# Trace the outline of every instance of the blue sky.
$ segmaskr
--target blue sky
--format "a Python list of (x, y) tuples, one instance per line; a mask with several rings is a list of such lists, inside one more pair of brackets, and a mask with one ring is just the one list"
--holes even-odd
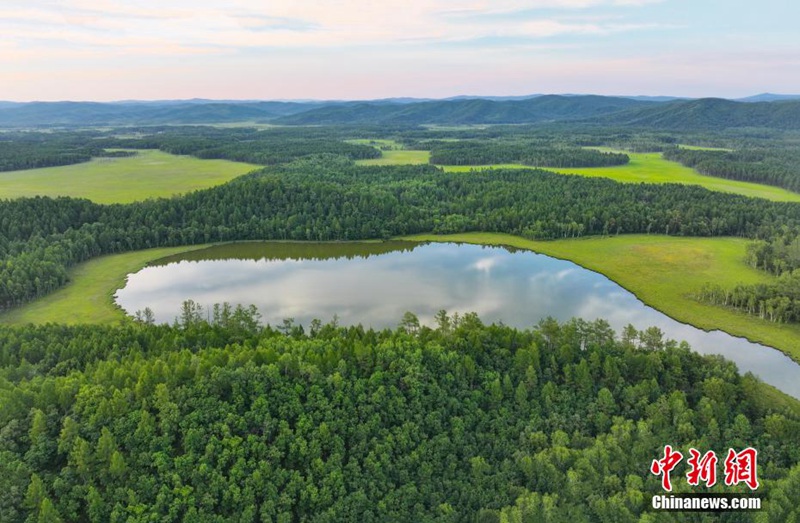
[(230, 99), (364, 99), (396, 96), (445, 97), (463, 94), (516, 95), (539, 93), (581, 93), (735, 97), (764, 92), (800, 93), (800, 2), (787, 0), (741, 1), (703, 0), (385, 0), (381, 2), (358, 0), (313, 1), (307, 0), (162, 0), (155, 2), (123, 0), (4, 0), (0, 6), (0, 100), (92, 100), (205, 98)]

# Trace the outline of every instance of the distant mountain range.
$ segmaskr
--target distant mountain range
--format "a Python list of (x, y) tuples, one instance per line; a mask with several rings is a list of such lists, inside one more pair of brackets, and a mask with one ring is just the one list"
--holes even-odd
[(764, 93), (735, 101), (715, 98), (695, 99), (638, 96), (618, 97), (591, 95), (538, 95), (503, 97), (482, 97), (462, 96), (441, 100), (396, 98), (368, 101), (225, 101), (212, 100), (93, 102), (0, 102), (0, 128), (41, 127), (160, 125), (183, 124), (211, 124), (241, 122), (271, 123), (281, 125), (401, 125), (538, 124), (565, 121), (579, 121), (587, 124), (678, 129), (717, 129), (731, 127), (768, 127), (780, 129), (800, 129), (800, 95), (783, 95)]
[(793, 100), (769, 102), (741, 102), (712, 98), (664, 103), (647, 107), (624, 111), (592, 120), (588, 123), (626, 127), (653, 128), (669, 130), (720, 130), (728, 128), (770, 128), (786, 130), (793, 129), (800, 129), (800, 100)]
[(515, 124), (580, 119), (613, 113), (654, 103), (638, 101), (627, 98), (596, 96), (567, 96), (550, 95), (518, 100), (499, 101), (483, 99), (468, 99), (422, 102), (410, 104), (377, 104), (369, 103), (324, 107), (277, 118), (274, 123), (287, 125), (328, 124), (377, 124), (400, 125), (445, 124), (452, 125), (475, 124)]

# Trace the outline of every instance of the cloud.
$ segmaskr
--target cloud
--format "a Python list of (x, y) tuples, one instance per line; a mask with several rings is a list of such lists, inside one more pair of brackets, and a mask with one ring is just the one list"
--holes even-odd
[(142, 49), (143, 53), (161, 47), (165, 53), (201, 52), (218, 53), (221, 48), (232, 50), (254, 48), (300, 48), (362, 46), (382, 46), (479, 41), (483, 39), (504, 38), (544, 39), (559, 36), (595, 36), (660, 27), (654, 24), (642, 24), (598, 20), (590, 23), (563, 20), (556, 16), (503, 19), (491, 18), (492, 14), (555, 9), (569, 12), (594, 7), (619, 8), (648, 4), (655, 0), (450, 0), (382, 1), (346, 0), (330, 3), (307, 0), (274, 0), (268, 3), (246, 0), (215, 1), (162, 0), (157, 7), (142, 7), (140, 2), (120, 0), (67, 0), (60, 2), (40, 0), (12, 0), (0, 9), (0, 27), (5, 39), (22, 48), (63, 47), (90, 47), (98, 49)]

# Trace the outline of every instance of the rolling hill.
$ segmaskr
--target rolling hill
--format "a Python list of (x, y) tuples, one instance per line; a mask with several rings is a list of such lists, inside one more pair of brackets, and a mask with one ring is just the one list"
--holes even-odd
[(364, 103), (345, 106), (325, 107), (274, 119), (275, 124), (292, 125), (373, 124), (405, 124), (412, 125), (435, 124), (449, 125), (538, 123), (552, 121), (584, 119), (650, 105), (655, 103), (634, 100), (627, 98), (590, 95), (576, 96), (547, 95), (521, 100), (498, 101), (483, 99), (473, 99), (423, 102), (405, 105)]
[(702, 99), (667, 103), (624, 111), (590, 120), (596, 124), (630, 127), (655, 128), (669, 130), (721, 130), (729, 128), (746, 128), (800, 129), (800, 101), (750, 102), (738, 102), (715, 98)]
[(263, 122), (282, 116), (320, 107), (322, 103), (266, 102), (228, 102), (196, 101), (174, 102), (128, 102), (108, 103), (86, 102), (35, 102), (20, 104), (0, 104), (0, 127), (114, 125), (224, 123), (248, 121)]

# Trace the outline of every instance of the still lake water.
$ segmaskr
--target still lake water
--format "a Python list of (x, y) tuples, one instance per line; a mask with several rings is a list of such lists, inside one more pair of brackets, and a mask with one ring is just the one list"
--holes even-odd
[(721, 354), (736, 363), (742, 372), (751, 371), (763, 380), (800, 399), (800, 366), (779, 351), (716, 331), (708, 332), (680, 323), (643, 304), (634, 295), (602, 275), (568, 262), (528, 251), (452, 243), (423, 244), (393, 241), (380, 243), (303, 244), (293, 243), (243, 243), (217, 246), (164, 259), (129, 276), (126, 285), (115, 294), (117, 303), (130, 314), (150, 306), (158, 322), (172, 322), (179, 314), (182, 302), (191, 299), (208, 309), (215, 303), (256, 304), (265, 323), (280, 324), (285, 317), (307, 326), (314, 317), (326, 322), (337, 316), (340, 324), (380, 328), (396, 326), (406, 310), (416, 313), (423, 324), (432, 325), (434, 314), (443, 308), (450, 313), (477, 312), (484, 323), (497, 322), (520, 328), (532, 327), (549, 315), (563, 322), (575, 316), (587, 320), (606, 319), (618, 334), (628, 323), (641, 330), (653, 325), (659, 327), (668, 339), (685, 340), (697, 351), (706, 354)]

